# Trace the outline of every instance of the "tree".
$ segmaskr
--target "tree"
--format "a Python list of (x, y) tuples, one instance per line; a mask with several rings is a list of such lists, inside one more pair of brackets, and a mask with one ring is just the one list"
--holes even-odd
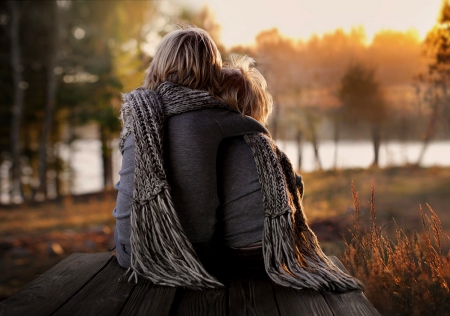
[[(19, 200), (32, 197), (34, 191), (38, 197), (47, 198), (47, 187), (59, 184), (59, 176), (54, 177), (56, 183), (46, 183), (47, 176), (61, 171), (61, 160), (58, 155), (58, 143), (71, 141), (76, 137), (72, 131), (70, 137), (64, 137), (61, 131), (90, 122), (97, 122), (101, 143), (105, 188), (112, 188), (112, 140), (117, 137), (120, 130), (119, 113), (122, 88), (132, 89), (140, 84), (149, 59), (142, 50), (151, 26), (151, 15), (156, 12), (154, 2), (141, 1), (131, 4), (126, 1), (113, 1), (106, 6), (98, 1), (59, 1), (11, 1), (0, 4), (0, 73), (1, 87), (0, 100), (3, 105), (0, 109), (0, 148), (3, 159), (12, 159), (11, 196)], [(26, 167), (27, 175), (20, 171)], [(9, 151), (11, 155), (5, 155), (4, 151)]]
[(273, 138), (278, 139), (280, 131), (279, 128), (280, 118), (282, 114), (282, 109), (288, 106), (299, 92), (299, 86), (297, 80), (297, 74), (302, 70), (296, 66), (298, 55), (296, 44), (291, 40), (282, 36), (277, 29), (272, 29), (258, 34), (256, 38), (255, 57), (258, 69), (266, 79), (268, 84), (268, 89), (272, 95), (274, 103), (274, 108), (269, 127)]
[(311, 143), (313, 147), (314, 156), (315, 160), (315, 170), (322, 170), (322, 165), (319, 153), (319, 147), (318, 130), (320, 121), (322, 117), (320, 114), (317, 114), (317, 109), (310, 108), (305, 110), (305, 116), (306, 122), (305, 122), (307, 133), (308, 138)]
[[(48, 61), (47, 109), (45, 113), (45, 122), (42, 127), (44, 132), (41, 138), (40, 173), (41, 192), (45, 193), (46, 164), (49, 151), (43, 148), (50, 145), (49, 134), (57, 113), (62, 113), (63, 122), (73, 131), (73, 126), (94, 122), (98, 125), (98, 132), (101, 144), (104, 189), (113, 188), (113, 172), (112, 165), (113, 139), (118, 136), (121, 126), (118, 118), (121, 101), (120, 93), (124, 87), (130, 89), (140, 85), (146, 65), (144, 61), (148, 59), (142, 51), (142, 45), (145, 41), (147, 21), (151, 20), (149, 14), (154, 14), (152, 2), (135, 2), (131, 7), (127, 1), (114, 1), (105, 7), (103, 3), (91, 1), (70, 2), (70, 7), (58, 6), (48, 41), (54, 45)], [(62, 34), (58, 30), (63, 22), (71, 32)], [(67, 140), (69, 144), (77, 136), (72, 133)], [(61, 76), (55, 76), (56, 69)], [(68, 4), (64, 0), (61, 4)], [(57, 99), (55, 94), (57, 89)]]
[[(0, 2), (0, 83), (1, 81), (0, 90), (0, 116), (0, 153), (11, 152), (11, 130), (12, 114), (11, 107), (13, 103), (14, 95), (13, 75), (11, 57), (10, 58), (11, 50), (11, 23), (11, 15), (9, 14), (10, 8), (9, 2)], [(7, 160), (9, 155), (2, 154), (0, 157), (0, 164)]]
[(47, 75), (47, 84), (46, 99), (42, 131), (39, 143), (38, 181), (39, 185), (35, 197), (41, 199), (46, 197), (47, 180), (47, 157), (49, 137), (52, 131), (54, 116), (57, 100), (57, 94), (58, 82), (57, 71), (59, 64), (59, 57), (62, 35), (62, 30), (64, 29), (65, 11), (69, 9), (70, 3), (69, 1), (57, 1), (52, 5), (53, 11), (54, 22), (51, 30), (53, 34), (49, 36), (51, 44), (51, 48), (48, 54)]
[[(1, 145), (2, 156), (16, 162), (10, 173), (10, 200), (17, 200), (26, 199), (31, 197), (32, 188), (35, 183), (31, 178), (35, 172), (30, 173), (30, 167), (35, 171), (37, 165), (35, 161), (38, 144), (36, 140), (40, 132), (40, 123), (42, 119), (42, 107), (45, 97), (43, 93), (46, 81), (44, 57), (48, 58), (47, 36), (48, 26), (52, 23), (48, 8), (55, 2), (12, 1), (0, 4), (0, 23), (8, 32), (8, 36), (2, 37), (2, 47), (0, 56), (2, 89), (1, 97), (2, 109), (2, 131), (6, 130), (5, 125), (10, 125), (10, 129), (5, 134), (8, 138), (6, 147), (4, 137), (1, 138)], [(21, 19), (14, 18), (17, 8)], [(11, 155), (3, 153), (7, 150)], [(17, 32), (10, 32), (15, 28)]]
[(363, 121), (370, 124), (374, 153), (374, 157), (373, 166), (379, 166), (379, 149), (381, 141), (381, 126), (387, 115), (387, 108), (378, 82), (375, 78), (375, 69), (363, 65), (358, 63), (349, 66), (341, 81), (341, 86), (339, 92), (339, 96), (342, 102), (346, 118), (348, 122)]
[(11, 196), (16, 202), (20, 202), (22, 199), (21, 178), (21, 167), (20, 163), (21, 149), (21, 137), (20, 137), (23, 114), (25, 91), (28, 85), (23, 79), (23, 71), (22, 56), (20, 38), (20, 19), (23, 3), (19, 1), (8, 1), (11, 16), (10, 27), (11, 54), (10, 52), (13, 76), (14, 90), (14, 98), (12, 110), (12, 115), (10, 136), (12, 159), (12, 163)]
[[(145, 40), (145, 27), (155, 12), (153, 3), (145, 1), (141, 2), (134, 2), (130, 8), (128, 1), (115, 1), (109, 10), (105, 12), (103, 4), (86, 1), (91, 11), (89, 22), (94, 24), (90, 30), (91, 34), (86, 35), (90, 37), (89, 44), (94, 44), (96, 56), (104, 59), (102, 64), (88, 63), (86, 69), (91, 73), (96, 73), (100, 80), (92, 85), (91, 95), (96, 96), (97, 105), (92, 117), (99, 125), (99, 131), (102, 149), (103, 179), (105, 189), (111, 189), (113, 185), (112, 162), (112, 142), (122, 128), (118, 118), (118, 112), (121, 101), (120, 93), (127, 82), (132, 81), (141, 83), (147, 64), (143, 62), (147, 59), (142, 50), (142, 45)], [(123, 60), (128, 60), (128, 65), (124, 65)], [(103, 33), (99, 33), (99, 27)], [(123, 62), (118, 63), (119, 59)]]
[(333, 126), (333, 131), (334, 151), (333, 164), (333, 168), (336, 169), (338, 168), (338, 145), (340, 137), (341, 127), (341, 125), (343, 121), (343, 111), (342, 107), (335, 107), (337, 108), (330, 109), (329, 112), (329, 116), (332, 122)]
[(428, 123), (423, 138), (423, 145), (417, 161), (417, 165), (421, 164), (425, 152), (439, 125), (450, 126), (450, 97), (448, 89), (450, 82), (450, 2), (443, 0), (436, 25), (433, 28), (427, 35), (425, 42), (425, 55), (428, 59), (427, 72), (418, 76), (418, 80), (425, 88), (421, 96), (429, 106), (429, 112)]

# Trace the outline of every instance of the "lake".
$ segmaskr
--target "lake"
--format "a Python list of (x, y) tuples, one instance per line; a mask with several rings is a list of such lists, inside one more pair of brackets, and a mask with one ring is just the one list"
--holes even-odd
[[(100, 140), (84, 140), (73, 141), (70, 151), (67, 145), (61, 145), (60, 149), (61, 157), (70, 164), (73, 171), (72, 175), (66, 174), (66, 178), (70, 177), (72, 182), (72, 194), (80, 194), (98, 191), (102, 189), (102, 173)], [(373, 154), (372, 143), (368, 141), (340, 141), (337, 147), (337, 168), (365, 168), (370, 166), (373, 161)], [(380, 167), (397, 166), (416, 162), (422, 147), (422, 142), (404, 142), (391, 141), (382, 143), (380, 150)], [(426, 167), (435, 165), (440, 166), (450, 166), (450, 141), (437, 141), (430, 143), (421, 164)], [(319, 153), (323, 170), (334, 168), (335, 144), (331, 141), (320, 142)], [(8, 178), (10, 163), (6, 162), (0, 166), (0, 198), (3, 203), (9, 203), (8, 193), (9, 186)], [(305, 142), (302, 147), (303, 154), (302, 165), (302, 171), (309, 172), (316, 169), (312, 144)], [(293, 163), (294, 168), (298, 168), (297, 146), (295, 142), (289, 141), (277, 141), (278, 146), (286, 153)], [(121, 163), (121, 155), (118, 149), (116, 140), (113, 155), (113, 165), (114, 181), (117, 182)]]

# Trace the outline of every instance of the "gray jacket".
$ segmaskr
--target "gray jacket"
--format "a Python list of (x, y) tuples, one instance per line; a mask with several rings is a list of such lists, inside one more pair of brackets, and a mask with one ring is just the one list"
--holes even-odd
[[(210, 244), (215, 233), (224, 245), (232, 247), (243, 247), (261, 241), (264, 223), (264, 212), (261, 191), (255, 163), (252, 152), (241, 136), (249, 133), (266, 132), (264, 128), (254, 120), (229, 110), (216, 108), (209, 108), (181, 114), (167, 118), (164, 134), (164, 158), (173, 200), (183, 229), (197, 252), (205, 251), (206, 245)], [(117, 203), (113, 213), (116, 219), (115, 239), (117, 248), (116, 252), (119, 263), (126, 268), (130, 266), (130, 215), (134, 184), (134, 140), (132, 134), (126, 141), (122, 154), (123, 158), (119, 181), (116, 185), (118, 192)]]

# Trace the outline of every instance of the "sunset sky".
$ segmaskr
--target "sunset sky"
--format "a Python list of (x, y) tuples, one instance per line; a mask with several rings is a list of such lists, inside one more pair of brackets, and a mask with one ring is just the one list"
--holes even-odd
[(355, 26), (364, 26), (369, 43), (374, 34), (383, 29), (390, 29), (404, 31), (413, 28), (418, 31), (420, 38), (424, 37), (426, 33), (434, 24), (441, 4), (441, 0), (183, 0), (176, 0), (181, 4), (196, 9), (200, 9), (207, 4), (215, 16), (217, 21), (221, 26), (221, 41), (228, 47), (239, 44), (252, 44), (256, 35), (262, 30), (277, 27), (281, 33), (294, 38), (308, 39), (314, 33), (319, 35), (340, 28), (348, 31)]

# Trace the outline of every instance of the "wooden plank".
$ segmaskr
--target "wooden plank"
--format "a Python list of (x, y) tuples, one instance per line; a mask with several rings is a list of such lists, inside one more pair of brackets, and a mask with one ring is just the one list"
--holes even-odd
[(133, 289), (134, 285), (125, 281), (120, 283), (118, 280), (126, 271), (124, 268), (120, 267), (115, 257), (105, 268), (101, 271), (85, 286), (55, 313), (55, 315), (81, 315), (85, 316), (92, 315), (118, 315), (123, 307), (130, 294)]
[(176, 287), (157, 286), (146, 280), (139, 280), (123, 309), (120, 315), (162, 315), (160, 316), (169, 315), (176, 291)]
[(246, 278), (235, 278), (230, 280), (229, 291), (229, 315), (280, 315), (278, 309), (270, 279), (266, 276), (254, 276)]
[(277, 303), (280, 311), (280, 315), (303, 315), (332, 316), (333, 314), (327, 303), (320, 292), (312, 290), (298, 290), (291, 288), (278, 285), (273, 283)]
[(226, 316), (226, 289), (215, 289), (200, 291), (194, 291), (178, 288), (176, 296), (178, 301), (172, 308), (172, 314), (182, 316), (205, 316), (209, 315)]
[(73, 254), (56, 265), (15, 294), (0, 304), (0, 315), (48, 315), (54, 312), (69, 299), (96, 275), (100, 270), (104, 268), (113, 257), (113, 254), (109, 253), (83, 254)]
[[(336, 316), (357, 315), (365, 316), (376, 315), (380, 315), (378, 312), (367, 299), (361, 291), (353, 291), (345, 293), (322, 293), (329, 306), (333, 312)], [(342, 263), (337, 257), (333, 256), (329, 256), (329, 259), (339, 268), (344, 272), (348, 273), (348, 272)]]
[(352, 292), (340, 293), (322, 293), (331, 310), (333, 311), (334, 315), (339, 316), (357, 315), (360, 316), (376, 316), (380, 315), (377, 310), (373, 307), (361, 291), (350, 291)]

